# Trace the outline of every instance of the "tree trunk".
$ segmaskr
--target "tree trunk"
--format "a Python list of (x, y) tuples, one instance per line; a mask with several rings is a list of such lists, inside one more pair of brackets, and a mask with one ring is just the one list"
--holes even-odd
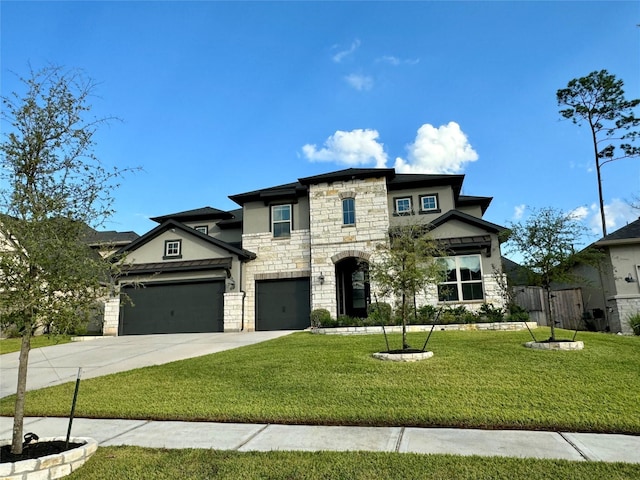
[(547, 298), (547, 302), (549, 314), (549, 321), (551, 329), (551, 335), (549, 340), (551, 341), (555, 341), (555, 319), (553, 316), (553, 312), (551, 298), (551, 291), (549, 287), (547, 287), (546, 290)]
[(19, 358), (18, 377), (16, 395), (11, 453), (16, 454), (21, 454), (23, 449), (23, 433), (24, 411), (26, 391), (27, 373), (31, 334), (31, 325), (27, 324), (23, 333)]
[(407, 313), (406, 296), (403, 292), (402, 299), (402, 347), (404, 351), (409, 348), (407, 341), (407, 334), (406, 330), (407, 318)]

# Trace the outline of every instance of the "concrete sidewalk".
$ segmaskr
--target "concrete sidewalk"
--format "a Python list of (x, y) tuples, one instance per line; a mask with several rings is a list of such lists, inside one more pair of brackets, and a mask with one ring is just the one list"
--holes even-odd
[[(536, 431), (483, 430), (438, 428), (311, 426), (296, 425), (223, 423), (92, 419), (78, 418), (73, 421), (72, 436), (94, 438), (103, 446), (132, 445), (155, 448), (199, 448), (223, 450), (250, 451), (290, 450), (305, 451), (370, 451), (431, 454), (448, 454), (593, 461), (640, 463), (640, 436), (611, 434), (563, 433)], [(33, 432), (42, 437), (67, 435), (68, 418), (26, 418), (24, 432)], [(11, 438), (12, 418), (0, 416), (0, 438)]]
[[(292, 333), (292, 331), (262, 331), (258, 332), (171, 334), (132, 336), (100, 337), (90, 340), (38, 348), (30, 351), (27, 381), (27, 390), (33, 390), (76, 380), (79, 366), (82, 370), (82, 378), (91, 378), (143, 367), (168, 363), (179, 360), (196, 357), (265, 341)], [(0, 355), (0, 398), (16, 393), (19, 352)]]

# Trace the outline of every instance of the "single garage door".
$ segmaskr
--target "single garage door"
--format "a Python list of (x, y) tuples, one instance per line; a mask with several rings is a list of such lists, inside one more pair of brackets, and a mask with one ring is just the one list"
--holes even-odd
[(297, 279), (275, 280), (260, 281), (256, 282), (256, 296), (257, 300), (256, 311), (256, 330), (264, 331), (269, 330), (291, 330), (304, 329), (310, 326), (310, 285), (308, 277)]
[(223, 296), (225, 287), (224, 281), (208, 281), (204, 282), (147, 284), (143, 287), (125, 287), (123, 293), (130, 298), (121, 300), (122, 307), (120, 318), (120, 335), (174, 333), (223, 332), (224, 326)]

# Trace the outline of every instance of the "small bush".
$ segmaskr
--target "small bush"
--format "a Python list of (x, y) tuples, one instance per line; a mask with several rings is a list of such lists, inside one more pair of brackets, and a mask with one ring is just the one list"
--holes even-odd
[(387, 325), (390, 323), (392, 315), (392, 307), (388, 303), (380, 302), (369, 304), (368, 309), (368, 319), (372, 325)]
[(432, 305), (427, 304), (418, 308), (418, 320), (420, 324), (431, 324), (436, 316), (438, 311), (436, 307)]
[(508, 308), (508, 315), (505, 321), (518, 322), (528, 322), (530, 318), (528, 311), (516, 304), (511, 304)]
[(330, 312), (326, 309), (314, 309), (310, 315), (310, 319), (311, 327), (316, 328), (332, 326), (331, 324), (333, 323)]
[(628, 323), (631, 327), (633, 331), (634, 335), (640, 335), (640, 312), (637, 313), (629, 316), (627, 320)]
[(492, 305), (493, 304), (485, 303), (479, 308), (479, 313), (480, 317), (484, 317), (489, 322), (500, 322), (504, 321), (504, 317), (505, 311), (501, 308), (497, 308)]

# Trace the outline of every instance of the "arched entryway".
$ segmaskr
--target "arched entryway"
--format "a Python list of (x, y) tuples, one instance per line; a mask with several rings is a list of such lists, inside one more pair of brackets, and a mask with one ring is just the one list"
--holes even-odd
[(336, 270), (337, 288), (337, 297), (338, 315), (347, 315), (353, 317), (365, 318), (367, 315), (367, 307), (370, 303), (369, 266), (368, 262), (362, 258), (348, 257), (337, 262), (335, 266)]

